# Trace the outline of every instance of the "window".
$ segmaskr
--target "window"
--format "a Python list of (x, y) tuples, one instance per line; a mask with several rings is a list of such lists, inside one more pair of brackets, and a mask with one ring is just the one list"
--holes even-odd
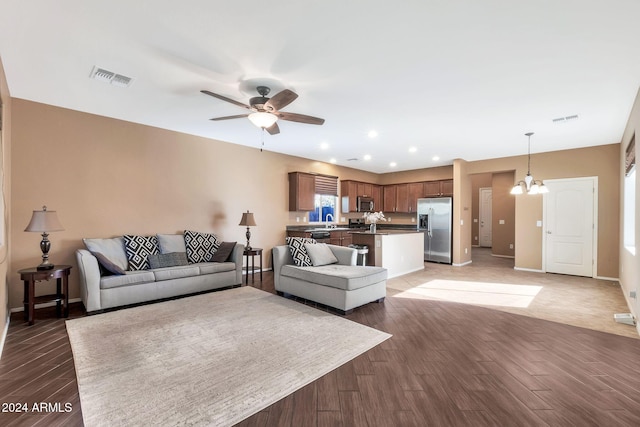
[[(315, 180), (315, 211), (309, 212), (309, 222), (333, 222), (337, 221), (336, 216), (338, 214), (337, 209), (338, 198), (337, 189), (337, 177), (324, 175), (316, 175)], [(327, 219), (327, 215), (331, 215), (328, 221)]]
[(625, 167), (624, 192), (624, 205), (623, 234), (624, 244), (625, 248), (635, 255), (635, 223), (636, 219), (635, 210), (636, 188), (635, 148), (635, 135), (634, 135), (626, 150)]
[(331, 195), (327, 195), (315, 194), (315, 211), (309, 212), (309, 222), (327, 222), (327, 214), (332, 215), (328, 222), (333, 222), (337, 221), (336, 217), (337, 213), (336, 209), (337, 203), (337, 196)]

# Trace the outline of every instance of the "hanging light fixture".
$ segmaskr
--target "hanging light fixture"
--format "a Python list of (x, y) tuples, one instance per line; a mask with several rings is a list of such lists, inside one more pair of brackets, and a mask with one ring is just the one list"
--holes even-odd
[(265, 129), (271, 126), (277, 121), (278, 117), (272, 113), (264, 112), (256, 112), (249, 114), (248, 118), (257, 127)]
[(534, 132), (529, 132), (525, 134), (528, 138), (528, 167), (527, 174), (524, 180), (518, 181), (518, 183), (514, 186), (510, 192), (512, 194), (523, 194), (525, 190), (529, 195), (548, 193), (549, 191), (547, 187), (539, 180), (535, 180), (531, 174), (530, 171), (531, 156), (530, 153), (530, 139)]

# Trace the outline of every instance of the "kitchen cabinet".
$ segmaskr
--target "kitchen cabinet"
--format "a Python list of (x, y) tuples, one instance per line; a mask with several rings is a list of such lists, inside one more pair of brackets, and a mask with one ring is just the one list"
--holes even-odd
[(341, 192), (342, 212), (344, 213), (357, 212), (357, 197), (370, 197), (374, 199), (374, 208), (378, 210), (381, 205), (381, 187), (377, 185), (369, 183), (350, 180), (341, 181)]
[(358, 182), (349, 180), (345, 180), (341, 182), (341, 189), (342, 213), (348, 213), (357, 211), (357, 194)]
[(404, 213), (409, 212), (409, 199), (408, 184), (393, 184), (383, 186), (383, 212)]
[(343, 246), (349, 246), (352, 242), (351, 232), (347, 231), (330, 231), (330, 243), (334, 245)]
[[(341, 246), (349, 246), (352, 242), (352, 236), (351, 231), (342, 230), (338, 230), (326, 229), (329, 233), (329, 238), (323, 239), (314, 239), (319, 243), (324, 243), (336, 245)], [(289, 237), (296, 237), (311, 238), (311, 232), (305, 231), (287, 230), (286, 234), (288, 238)]]
[(396, 208), (395, 212), (400, 213), (406, 213), (410, 212), (409, 207), (409, 184), (396, 184)]
[(424, 187), (426, 183), (421, 182), (408, 183), (408, 209), (410, 213), (415, 213), (417, 210), (417, 199), (424, 197), (425, 193)]
[(453, 179), (447, 180), (429, 181), (424, 183), (425, 197), (434, 197), (453, 196)]
[(315, 177), (314, 175), (302, 172), (291, 172), (289, 175), (289, 211), (315, 211)]
[(383, 201), (382, 208), (383, 212), (395, 212), (396, 206), (396, 185), (384, 185), (383, 188)]

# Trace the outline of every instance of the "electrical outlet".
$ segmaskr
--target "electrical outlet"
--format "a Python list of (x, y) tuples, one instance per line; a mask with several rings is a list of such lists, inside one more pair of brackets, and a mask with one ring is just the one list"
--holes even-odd
[(475, 240), (477, 241), (478, 240), (478, 236), (475, 236), (474, 239)]
[(499, 222), (500, 225), (504, 225), (505, 224), (505, 220), (504, 219), (500, 219)]
[(412, 223), (415, 223), (416, 221), (416, 219), (412, 217), (411, 220)]
[(514, 244), (513, 243), (509, 245), (509, 249), (514, 249)]
[(296, 222), (300, 223), (298, 222), (300, 222), (300, 217), (296, 217)]
[(303, 217), (303, 222), (307, 223), (305, 222), (307, 222), (307, 218), (305, 217)]
[(468, 252), (468, 248), (465, 248), (465, 254), (469, 253)]

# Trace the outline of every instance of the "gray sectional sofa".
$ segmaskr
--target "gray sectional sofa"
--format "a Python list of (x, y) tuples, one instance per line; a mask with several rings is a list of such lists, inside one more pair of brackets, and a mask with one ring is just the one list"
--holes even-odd
[(381, 267), (365, 266), (356, 265), (357, 250), (351, 248), (333, 245), (326, 245), (335, 256), (335, 260), (331, 262), (325, 261), (315, 263), (318, 265), (302, 266), (296, 266), (289, 245), (283, 245), (272, 248), (274, 280), (275, 289), (280, 295), (289, 294), (332, 307), (345, 314), (349, 314), (353, 309), (371, 302), (382, 302), (386, 296), (386, 288), (387, 270)]
[(183, 234), (156, 235), (159, 242), (158, 258), (162, 264), (131, 271), (130, 267), (134, 259), (141, 260), (140, 255), (133, 258), (127, 253), (123, 236), (107, 239), (84, 239), (86, 249), (77, 249), (76, 254), (80, 278), (81, 298), (88, 313), (97, 312), (107, 309), (228, 287), (242, 284), (242, 259), (244, 246), (231, 241), (227, 246), (229, 254), (227, 258), (221, 262), (201, 262), (191, 263), (187, 261)]

